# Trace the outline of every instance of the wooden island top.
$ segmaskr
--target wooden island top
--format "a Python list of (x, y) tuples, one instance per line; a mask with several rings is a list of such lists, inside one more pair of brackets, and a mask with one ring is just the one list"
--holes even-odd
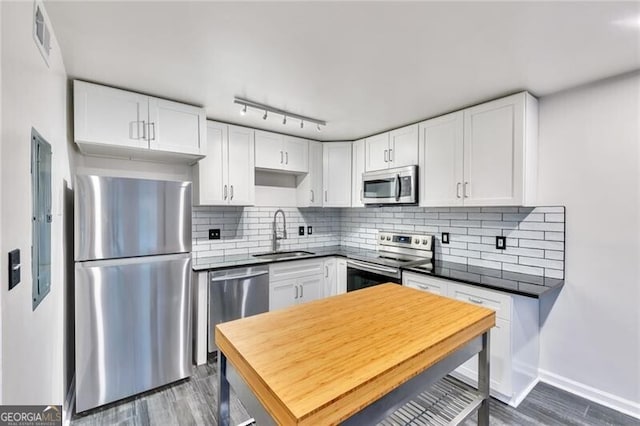
[(327, 425), (340, 423), (376, 400), (427, 369), (473, 339), (483, 334), (495, 325), (495, 313), (491, 310), (395, 284), (388, 283), (283, 309), (217, 325), (215, 332), (217, 345), (260, 402), (279, 425)]

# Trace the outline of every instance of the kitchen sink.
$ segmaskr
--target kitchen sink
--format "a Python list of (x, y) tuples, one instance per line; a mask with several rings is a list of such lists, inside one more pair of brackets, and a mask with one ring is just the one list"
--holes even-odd
[(303, 251), (286, 251), (284, 252), (274, 252), (252, 255), (255, 257), (272, 260), (278, 260), (292, 258), (296, 258), (315, 254), (313, 252)]

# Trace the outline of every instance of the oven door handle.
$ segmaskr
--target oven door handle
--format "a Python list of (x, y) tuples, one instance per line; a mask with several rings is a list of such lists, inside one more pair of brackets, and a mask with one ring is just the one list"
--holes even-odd
[(395, 200), (398, 201), (400, 200), (401, 191), (401, 187), (400, 176), (399, 174), (396, 175), (395, 190)]
[(360, 262), (353, 260), (347, 259), (347, 267), (351, 266), (357, 269), (363, 270), (371, 272), (381, 272), (391, 274), (397, 274), (399, 270), (392, 268), (366, 263)]

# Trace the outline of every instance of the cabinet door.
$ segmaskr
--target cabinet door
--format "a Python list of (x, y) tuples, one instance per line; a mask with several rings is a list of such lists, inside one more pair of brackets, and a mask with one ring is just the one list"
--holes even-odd
[(365, 150), (366, 154), (365, 169), (367, 171), (372, 171), (385, 169), (389, 167), (389, 133), (382, 134), (366, 138), (365, 143)]
[(346, 259), (342, 258), (338, 258), (336, 264), (336, 294), (342, 294), (347, 292), (347, 266)]
[(325, 143), (323, 146), (323, 174), (324, 188), (323, 207), (349, 207), (351, 204), (351, 158), (352, 142), (337, 142), (335, 143)]
[(298, 284), (294, 278), (286, 280), (274, 282), (270, 282), (269, 289), (269, 310), (271, 311), (288, 307), (297, 303), (300, 296), (300, 290)]
[(322, 275), (315, 275), (313, 276), (306, 277), (299, 279), (298, 284), (300, 288), (300, 296), (298, 299), (298, 303), (308, 302), (314, 300), (319, 299), (323, 297), (323, 288), (324, 280)]
[(284, 150), (285, 168), (288, 171), (298, 173), (307, 173), (309, 170), (309, 141), (304, 139), (287, 136), (285, 135), (283, 149)]
[(352, 153), (352, 200), (351, 207), (364, 207), (362, 200), (362, 175), (365, 170), (365, 139), (353, 142)]
[[(511, 328), (509, 322), (500, 318), (496, 318), (496, 326), (490, 330), (490, 387), (491, 393), (497, 392), (508, 397), (512, 397), (511, 369), (513, 368), (511, 360), (510, 342), (511, 338)], [(456, 369), (455, 372), (465, 377), (467, 382), (477, 386), (478, 373), (478, 356), (476, 355)]]
[(78, 81), (74, 81), (74, 140), (78, 142), (102, 144), (133, 148), (147, 149), (149, 145), (147, 138), (147, 133), (149, 98), (150, 97), (112, 88)]
[(523, 147), (524, 94), (518, 94), (470, 108), (465, 110), (464, 125), (464, 184), (466, 188), (464, 198), (465, 205), (481, 206), (486, 205), (522, 205)]
[(400, 167), (418, 164), (418, 125), (416, 124), (391, 131), (389, 136), (390, 140), (389, 145), (389, 155), (388, 153), (390, 167)]
[(448, 286), (445, 281), (436, 279), (422, 275), (410, 273), (403, 273), (402, 280), (403, 285), (409, 287), (447, 297), (448, 293)]
[(463, 153), (464, 113), (460, 111), (420, 123), (419, 128), (419, 152), (420, 206), (457, 206), (463, 204), (462, 192), (463, 178)]
[(337, 294), (336, 268), (336, 259), (335, 258), (331, 259), (324, 260), (324, 287), (323, 296), (326, 297), (332, 296)]
[(202, 155), (201, 147), (204, 143), (206, 120), (204, 109), (179, 103), (156, 98), (149, 98), (149, 118), (148, 135), (150, 148), (154, 150), (194, 155)]
[(296, 190), (297, 202), (297, 207), (321, 207), (323, 194), (322, 189), (323, 184), (322, 179), (323, 158), (322, 155), (322, 143), (319, 142), (309, 141), (309, 150), (308, 155), (309, 173), (297, 176), (297, 186)]
[(228, 177), (229, 192), (228, 196), (229, 204), (248, 206), (255, 203), (254, 136), (254, 131), (251, 129), (230, 125), (228, 133), (227, 155), (228, 159), (227, 166), (225, 173)]
[(255, 167), (260, 168), (276, 170), (281, 170), (285, 168), (285, 154), (283, 145), (284, 141), (283, 135), (274, 133), (255, 130)]
[(228, 138), (227, 125), (209, 121), (207, 124), (207, 141), (205, 154), (205, 158), (199, 160), (197, 164), (193, 167), (194, 189), (193, 193), (194, 205), (224, 205), (228, 204), (228, 187), (225, 189), (228, 177), (223, 173), (227, 171), (228, 158), (226, 157), (227, 151), (227, 142)]

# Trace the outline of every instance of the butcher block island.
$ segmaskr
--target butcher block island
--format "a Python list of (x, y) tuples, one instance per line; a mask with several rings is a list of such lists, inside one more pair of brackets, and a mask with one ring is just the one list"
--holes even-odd
[(215, 330), (219, 353), (218, 359), (219, 377), (218, 426), (229, 425), (229, 383), (259, 425), (268, 424), (294, 425), (377, 424), (413, 396), (429, 387), (472, 356), (479, 352), (479, 389), (455, 418), (456, 422), (463, 420), (478, 409), (478, 424), (488, 424), (489, 366), (489, 331), (495, 324), (495, 311), (390, 283), (356, 291), (218, 325)]

